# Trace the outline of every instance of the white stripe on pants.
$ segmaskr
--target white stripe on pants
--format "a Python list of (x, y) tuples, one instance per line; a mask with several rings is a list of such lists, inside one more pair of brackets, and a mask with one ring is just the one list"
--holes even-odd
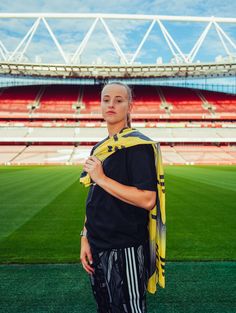
[(134, 252), (134, 247), (124, 248), (125, 252), (126, 266), (126, 271), (130, 300), (130, 304), (132, 311), (132, 313), (142, 313), (142, 311), (140, 307), (140, 298), (138, 282), (137, 275), (138, 275), (137, 270), (136, 262)]

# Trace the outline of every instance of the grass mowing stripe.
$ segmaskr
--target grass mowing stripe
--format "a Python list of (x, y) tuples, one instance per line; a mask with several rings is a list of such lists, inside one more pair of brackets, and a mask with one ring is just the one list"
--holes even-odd
[(0, 199), (0, 219), (1, 223), (0, 232), (0, 239), (1, 239), (7, 236), (13, 231), (22, 225), (42, 208), (49, 203), (60, 193), (67, 188), (68, 185), (77, 180), (80, 172), (80, 168), (76, 167), (69, 168), (65, 167), (63, 168), (60, 167), (56, 168), (41, 168), (33, 169), (31, 172), (25, 173), (23, 177), (18, 173), (11, 177), (11, 186), (3, 187), (4, 183), (4, 178), (1, 178)]
[(194, 165), (195, 168), (201, 168), (206, 169), (210, 171), (212, 170), (213, 171), (230, 171), (228, 172), (236, 171), (236, 165), (226, 165), (228, 164), (224, 165), (207, 165), (201, 164), (203, 165)]
[(180, 177), (175, 175), (167, 174), (166, 179), (166, 198), (167, 220), (167, 260), (178, 260), (229, 260), (236, 259), (236, 249), (234, 237), (235, 214), (234, 193), (230, 190), (213, 186), (208, 184), (198, 184), (193, 180)]
[(5, 167), (0, 166), (0, 172), (1, 176), (7, 174), (5, 175), (9, 175), (9, 173), (14, 172), (24, 171), (31, 170), (31, 166), (3, 166)]
[(178, 177), (188, 178), (192, 180), (194, 180), (200, 183), (203, 183), (213, 185), (221, 188), (225, 188), (234, 191), (236, 191), (236, 167), (232, 167), (231, 171), (226, 171), (220, 170), (222, 171), (213, 170), (215, 171), (209, 170), (209, 167), (201, 168), (193, 166), (186, 167), (180, 166), (173, 166), (173, 168), (166, 167), (166, 171), (165, 171), (168, 175), (169, 171), (173, 174), (180, 176)]
[(86, 198), (86, 194), (77, 180), (59, 195), (49, 204), (42, 209), (23, 225), (2, 241), (0, 243), (1, 262), (33, 263), (44, 262), (56, 263), (65, 262), (78, 262), (80, 251), (80, 230), (84, 221), (84, 210)]
[[(43, 167), (30, 167), (30, 170), (26, 171), (24, 172), (26, 173), (22, 173), (22, 171), (9, 171), (8, 173), (4, 173), (4, 175), (1, 175), (0, 184), (1, 191), (5, 191), (8, 192), (7, 188), (11, 189), (12, 185), (13, 181), (15, 184), (16, 182), (20, 184), (26, 179), (31, 180), (35, 175), (39, 180), (44, 178), (45, 175), (46, 177), (49, 173), (51, 175), (55, 173), (66, 173), (71, 171), (80, 172), (80, 166), (69, 167), (65, 167), (61, 166), (62, 167), (53, 167), (49, 168)], [(10, 184), (10, 188), (8, 187)]]

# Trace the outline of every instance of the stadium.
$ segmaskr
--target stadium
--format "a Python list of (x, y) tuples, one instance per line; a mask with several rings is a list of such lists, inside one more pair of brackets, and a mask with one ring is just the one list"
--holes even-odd
[[(236, 18), (211, 17), (104, 14), (98, 13), (78, 14), (0, 13), (1, 26), (14, 18), (32, 22), (25, 35), (10, 52), (0, 40), (0, 153), (1, 175), (0, 248), (3, 285), (0, 289), (2, 302), (1, 312), (95, 312), (94, 302), (89, 297), (89, 288), (87, 278), (79, 262), (79, 233), (84, 221), (86, 192), (78, 181), (83, 165), (93, 146), (107, 136), (106, 123), (101, 115), (100, 100), (101, 89), (107, 82), (120, 81), (127, 83), (133, 90), (134, 105), (131, 115), (131, 126), (160, 143), (166, 176), (167, 204), (167, 287), (154, 296), (148, 296), (150, 312), (213, 312), (235, 313), (235, 279), (235, 241), (233, 236), (236, 181), (236, 40), (223, 29), (229, 25), (235, 26)], [(89, 20), (90, 24), (73, 54), (66, 53), (50, 20)], [(126, 22), (143, 23), (138, 30), (144, 30), (134, 54), (126, 53), (115, 31), (115, 26)], [(178, 44), (179, 35), (176, 27), (178, 23), (194, 28), (199, 22), (202, 26), (194, 45), (185, 54)], [(50, 49), (43, 55), (35, 53), (30, 58), (28, 50), (40, 25), (44, 25), (44, 30), (54, 43), (54, 51)], [(92, 55), (88, 62), (84, 56), (95, 32), (103, 28), (104, 34), (113, 48), (105, 46), (101, 56)], [(165, 50), (156, 52), (155, 61), (144, 62), (141, 57), (146, 42), (151, 52), (155, 43), (154, 28), (162, 34), (162, 45), (168, 46), (170, 57), (166, 60)], [(217, 47), (221, 46), (221, 54), (211, 58), (211, 51), (200, 61), (198, 57), (208, 34), (213, 28), (217, 36)], [(57, 53), (61, 57), (55, 62), (49, 58)], [(48, 53), (49, 61), (43, 62)]]

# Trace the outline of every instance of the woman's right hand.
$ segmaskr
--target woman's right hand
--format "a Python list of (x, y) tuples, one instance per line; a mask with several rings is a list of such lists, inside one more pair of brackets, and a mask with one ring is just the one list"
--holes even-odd
[(80, 258), (83, 268), (90, 274), (94, 273), (94, 268), (89, 265), (92, 264), (93, 260), (92, 261), (92, 256), (90, 246), (87, 237), (83, 236), (81, 238), (81, 245)]

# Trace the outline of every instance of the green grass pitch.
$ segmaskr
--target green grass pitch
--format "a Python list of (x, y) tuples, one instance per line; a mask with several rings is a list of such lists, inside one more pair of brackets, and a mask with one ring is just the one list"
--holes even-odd
[[(29, 166), (25, 167), (0, 167), (0, 241), (1, 263), (44, 263), (79, 262), (80, 239), (79, 234), (84, 222), (85, 210), (85, 205), (88, 189), (79, 183), (79, 177), (82, 170), (81, 166)], [(166, 197), (167, 241), (167, 260), (235, 260), (236, 256), (235, 243), (233, 229), (236, 221), (235, 208), (236, 180), (236, 166), (165, 166)]]
[[(31, 312), (95, 312), (95, 307), (90, 292), (88, 278), (80, 263), (80, 238), (79, 234), (84, 222), (86, 197), (88, 190), (79, 183), (79, 177), (83, 166), (17, 166), (7, 167), (1, 166), (0, 171), (0, 277), (2, 283), (0, 287), (0, 298), (2, 302), (0, 312), (26, 313)], [(148, 295), (149, 312), (205, 312), (236, 312), (235, 295), (235, 261), (236, 257), (235, 240), (235, 222), (236, 166), (191, 165), (183, 166), (165, 166), (167, 239), (166, 289), (160, 289), (155, 296)], [(16, 286), (21, 290), (21, 298), (15, 290)], [(46, 302), (42, 302), (45, 296)]]

